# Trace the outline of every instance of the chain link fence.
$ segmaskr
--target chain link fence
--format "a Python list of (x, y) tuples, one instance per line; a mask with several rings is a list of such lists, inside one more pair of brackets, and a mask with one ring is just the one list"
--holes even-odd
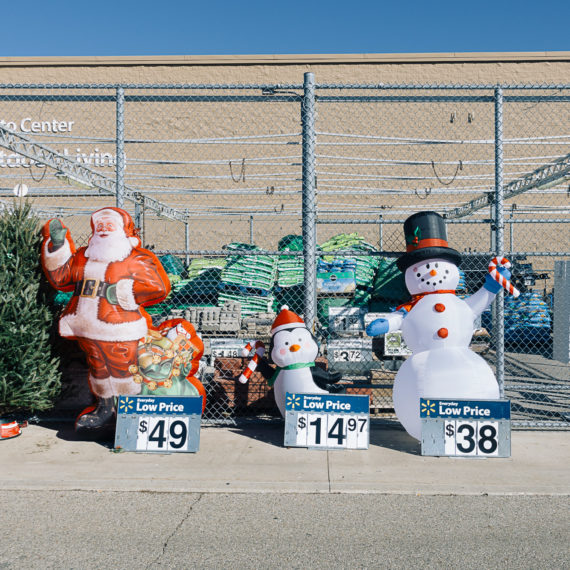
[[(199, 374), (208, 394), (204, 422), (232, 424), (244, 418), (278, 418), (271, 390), (261, 375), (255, 372), (246, 385), (237, 381), (248, 361), (240, 352), (247, 342), (260, 340), (269, 345), (271, 324), (283, 304), (303, 315), (321, 345), (316, 365), (341, 371), (346, 392), (370, 395), (372, 418), (393, 422), (392, 387), (396, 373), (409, 352), (398, 332), (370, 339), (364, 332), (367, 322), (409, 300), (410, 296), (395, 262), (405, 249), (403, 222), (410, 214), (431, 209), (446, 217), (449, 245), (463, 254), (458, 296), (467, 297), (482, 287), (490, 258), (503, 254), (512, 262), (513, 282), (522, 292), (517, 299), (501, 294), (475, 325), (471, 347), (493, 366), (503, 394), (511, 400), (514, 427), (567, 428), (570, 424), (568, 344), (570, 271), (570, 86), (319, 85), (309, 72), (299, 85), (0, 85), (0, 205), (8, 205), (16, 194), (30, 201), (41, 219), (61, 217), (80, 246), (90, 237), (90, 214), (97, 208), (114, 204), (129, 211), (140, 228), (144, 246), (158, 254), (172, 281), (172, 293), (163, 303), (148, 308), (156, 325), (168, 318), (183, 317), (192, 322), (204, 340), (205, 352)], [(68, 298), (62, 293), (55, 299), (63, 306)]]

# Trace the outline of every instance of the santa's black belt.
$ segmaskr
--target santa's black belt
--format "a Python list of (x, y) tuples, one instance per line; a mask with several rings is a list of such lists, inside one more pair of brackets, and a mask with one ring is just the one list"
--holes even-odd
[(88, 297), (92, 298), (97, 297), (105, 297), (107, 289), (111, 284), (106, 282), (94, 279), (88, 279), (77, 282), (75, 288), (74, 295), (84, 297)]

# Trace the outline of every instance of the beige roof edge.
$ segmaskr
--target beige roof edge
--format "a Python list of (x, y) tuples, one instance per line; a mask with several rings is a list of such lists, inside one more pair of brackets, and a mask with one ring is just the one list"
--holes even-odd
[(343, 64), (355, 64), (359, 63), (372, 64), (392, 63), (399, 64), (434, 63), (468, 63), (542, 61), (570, 61), (570, 51), (553, 52), (545, 51), (543, 52), (482, 52), (460, 53), (380, 54), (298, 54), (250, 55), (226, 55), (148, 56), (88, 56), (52, 57), (0, 57), (0, 67), (66, 66), (177, 66), (254, 65)]

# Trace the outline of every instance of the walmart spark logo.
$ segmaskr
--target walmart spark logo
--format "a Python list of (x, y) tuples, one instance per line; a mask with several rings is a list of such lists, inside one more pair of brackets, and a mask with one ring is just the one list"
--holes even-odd
[(134, 408), (134, 399), (127, 397), (120, 399), (119, 404), (119, 412), (126, 413), (127, 413), (131, 412)]
[(426, 400), (426, 401), (421, 403), (421, 414), (423, 414), (430, 417), (431, 413), (436, 413), (436, 406), (435, 402), (430, 402), (430, 400)]
[(292, 395), (288, 395), (287, 397), (286, 404), (286, 408), (294, 410), (298, 408), (301, 408), (301, 400), (300, 396), (294, 394)]

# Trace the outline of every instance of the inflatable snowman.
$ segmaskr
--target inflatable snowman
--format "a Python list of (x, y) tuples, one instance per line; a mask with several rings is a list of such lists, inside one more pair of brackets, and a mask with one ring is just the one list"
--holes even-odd
[(420, 398), (447, 399), (499, 399), (499, 388), (493, 372), (486, 362), (469, 348), (474, 328), (474, 321), (491, 303), (501, 288), (510, 286), (512, 292), (517, 293), (508, 281), (510, 273), (506, 267), (498, 267), (495, 276), (487, 274), (484, 286), (464, 301), (454, 294), (460, 278), (458, 266), (461, 260), (460, 253), (448, 246), (444, 219), (435, 212), (427, 211), (414, 214), (404, 222), (406, 253), (397, 260), (398, 267), (405, 275), (405, 283), (413, 299), (385, 318), (375, 320), (365, 330), (370, 337), (401, 329), (404, 340), (413, 353), (401, 366), (394, 381), (393, 400), (396, 415), (408, 433), (416, 439), (421, 439)]
[[(281, 414), (285, 418), (285, 407), (286, 393), (304, 393), (317, 394), (343, 391), (343, 386), (336, 383), (341, 379), (341, 374), (337, 372), (327, 371), (316, 366), (315, 362), (319, 349), (316, 339), (307, 328), (303, 320), (295, 313), (291, 311), (284, 305), (272, 325), (269, 353), (275, 368), (263, 357), (255, 358), (256, 366), (267, 381), (269, 385), (274, 387), (274, 398)], [(262, 356), (263, 352), (258, 350), (257, 354)], [(263, 344), (258, 342), (256, 346)], [(251, 366), (249, 370), (255, 369)]]

